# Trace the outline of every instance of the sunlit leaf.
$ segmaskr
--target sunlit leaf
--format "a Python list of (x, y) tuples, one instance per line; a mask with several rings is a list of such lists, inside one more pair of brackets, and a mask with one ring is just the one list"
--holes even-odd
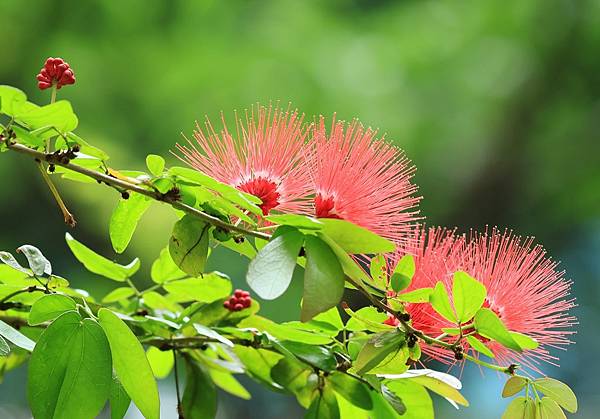
[(463, 323), (469, 321), (482, 306), (487, 295), (487, 291), (484, 285), (468, 274), (462, 271), (457, 271), (453, 277), (453, 285), (452, 292), (454, 305), (458, 322)]
[(189, 275), (194, 276), (198, 276), (203, 273), (208, 256), (209, 234), (210, 224), (190, 215), (186, 215), (175, 224), (169, 243), (169, 251), (173, 261), (180, 269)]
[(495, 358), (495, 356), (493, 352), (482, 342), (474, 336), (467, 336), (467, 341), (472, 348), (478, 352), (479, 352), (491, 358)]
[(115, 289), (105, 296), (102, 300), (103, 303), (111, 303), (127, 299), (135, 294), (135, 292), (132, 288), (128, 287), (120, 287)]
[(211, 302), (219, 299), (223, 299), (231, 294), (232, 288), (231, 282), (229, 278), (220, 272), (213, 272), (197, 278), (189, 278), (173, 281), (163, 284), (163, 288), (173, 295), (178, 302), (192, 301)]
[(16, 252), (21, 253), (28, 259), (29, 266), (34, 274), (39, 276), (52, 274), (52, 268), (50, 263), (43, 255), (40, 250), (33, 246), (29, 245), (23, 245), (18, 248)]
[(335, 391), (335, 392), (341, 395), (354, 405), (366, 410), (370, 410), (373, 406), (373, 404), (368, 390), (363, 383), (348, 375), (341, 373), (334, 373), (327, 379)]
[(407, 288), (411, 283), (416, 269), (415, 265), (414, 256), (406, 254), (401, 258), (396, 266), (390, 279), (391, 286), (394, 291), (399, 292)]
[(34, 303), (31, 308), (28, 319), (28, 323), (31, 325), (37, 325), (55, 319), (65, 312), (72, 310), (76, 310), (76, 304), (74, 300), (67, 296), (56, 294), (49, 295), (45, 295)]
[(165, 159), (160, 156), (151, 154), (146, 157), (146, 164), (150, 172), (155, 176), (160, 176), (164, 170), (165, 164)]
[(182, 278), (187, 275), (173, 262), (168, 248), (166, 248), (161, 250), (159, 257), (154, 262), (151, 269), (151, 277), (154, 282), (159, 284), (168, 281)]
[(535, 419), (535, 402), (532, 400), (521, 396), (512, 400), (512, 401), (508, 406), (502, 416), (502, 419)]
[(390, 331), (382, 332), (373, 335), (367, 342), (359, 353), (354, 365), (357, 371), (357, 373), (362, 374), (366, 373), (377, 366), (382, 361), (391, 353), (400, 349), (405, 343), (405, 335), (400, 330), (395, 329)]
[(548, 397), (544, 397), (539, 401), (537, 403), (537, 413), (540, 419), (566, 419), (566, 416), (559, 405), (555, 401)]
[(325, 225), (320, 231), (333, 240), (343, 249), (350, 254), (384, 253), (393, 252), (396, 246), (388, 240), (362, 227), (342, 219), (322, 218), (318, 220)]
[(542, 392), (546, 396), (553, 400), (570, 413), (575, 413), (578, 408), (578, 404), (576, 396), (569, 386), (556, 379), (545, 377), (534, 380), (533, 384), (537, 390)]
[(24, 349), (30, 352), (33, 351), (36, 344), (29, 338), (9, 325), (4, 322), (0, 320), (0, 336), (4, 337), (4, 338), (20, 348)]
[(506, 382), (502, 391), (502, 396), (504, 398), (513, 396), (521, 391), (527, 384), (527, 379), (523, 377), (519, 376), (511, 376)]
[(154, 375), (157, 379), (163, 379), (167, 377), (173, 369), (174, 364), (173, 351), (162, 351), (155, 347), (150, 347), (146, 352), (146, 356), (151, 368)]
[(522, 349), (510, 334), (506, 327), (495, 313), (491, 310), (486, 308), (482, 308), (475, 314), (474, 326), (478, 333), (487, 338), (497, 341), (506, 347), (520, 352)]
[(151, 199), (143, 195), (131, 191), (128, 199), (120, 199), (111, 217), (109, 227), (109, 233), (112, 245), (114, 249), (117, 253), (123, 253), (129, 244), (139, 221), (143, 215), (152, 203)]
[(449, 297), (446, 289), (443, 283), (438, 281), (435, 286), (429, 297), (429, 300), (433, 309), (445, 319), (451, 322), (457, 322), (456, 316), (452, 307), (450, 303)]

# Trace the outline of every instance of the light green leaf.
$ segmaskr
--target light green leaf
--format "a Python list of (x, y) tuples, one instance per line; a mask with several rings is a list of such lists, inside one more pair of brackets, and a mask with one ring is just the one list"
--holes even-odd
[(89, 271), (113, 280), (122, 282), (134, 275), (138, 270), (140, 266), (140, 262), (138, 258), (134, 259), (129, 265), (124, 266), (116, 263), (96, 253), (86, 246), (76, 240), (68, 233), (66, 233), (66, 240), (69, 247), (74, 255)]
[(534, 380), (533, 384), (537, 390), (542, 392), (546, 396), (553, 400), (570, 413), (575, 413), (578, 408), (578, 404), (576, 396), (569, 386), (556, 379), (546, 377)]
[(418, 303), (428, 303), (433, 290), (432, 288), (421, 288), (415, 290), (397, 295), (394, 299), (405, 302)]
[(209, 373), (212, 380), (216, 386), (229, 393), (243, 399), (248, 400), (251, 398), (251, 395), (246, 389), (232, 374), (225, 372), (219, 371), (215, 369), (210, 369)]
[(391, 353), (400, 349), (405, 343), (405, 335), (400, 331), (396, 329), (386, 332), (381, 332), (373, 335), (362, 348), (354, 364), (354, 367), (360, 375), (365, 374), (375, 367)]
[(438, 281), (431, 294), (429, 298), (430, 303), (435, 311), (448, 321), (455, 322), (457, 321), (456, 316), (452, 308), (446, 288), (442, 282)]
[(174, 364), (173, 351), (162, 351), (155, 347), (150, 347), (146, 352), (146, 356), (150, 365), (155, 378), (159, 379), (163, 379), (167, 377), (173, 369)]
[(467, 340), (470, 346), (475, 350), (491, 358), (495, 358), (495, 356), (493, 352), (482, 342), (474, 336), (467, 336)]
[(222, 273), (217, 272), (213, 272), (200, 277), (183, 279), (170, 282), (163, 284), (163, 288), (175, 297), (178, 302), (193, 301), (198, 301), (207, 303), (225, 298), (231, 294), (232, 287), (230, 279)]
[(406, 413), (402, 414), (402, 419), (434, 419), (434, 414), (433, 403), (429, 394), (423, 386), (410, 380), (402, 379), (385, 382), (387, 387), (387, 388), (398, 396), (402, 397), (402, 401), (406, 407)]
[(110, 221), (109, 230), (112, 246), (117, 253), (123, 253), (129, 244), (139, 221), (143, 215), (152, 203), (151, 199), (143, 195), (131, 191), (129, 199), (120, 199), (117, 206), (113, 212)]
[(457, 271), (453, 277), (453, 298), (454, 306), (456, 311), (457, 319), (460, 323), (464, 323), (472, 319), (475, 314), (482, 306), (487, 295), (487, 291), (484, 285), (468, 274), (462, 271)]
[(117, 377), (113, 377), (111, 384), (109, 398), (111, 414), (111, 419), (123, 419), (131, 403), (131, 399), (125, 391)]
[(384, 290), (388, 288), (388, 277), (386, 260), (383, 254), (379, 254), (372, 258), (370, 264), (369, 269), (372, 280), (372, 284), (377, 288)]
[(334, 390), (353, 404), (363, 409), (368, 410), (372, 409), (373, 405), (369, 392), (365, 385), (356, 379), (348, 375), (338, 372), (329, 375), (328, 380)]
[(510, 336), (512, 337), (523, 350), (529, 350), (536, 349), (540, 344), (534, 339), (524, 334), (512, 331), (509, 331)]
[(205, 371), (196, 363), (186, 358), (186, 385), (182, 400), (183, 417), (193, 419), (214, 418), (217, 410), (217, 392), (214, 384)]
[(28, 323), (31, 325), (37, 325), (55, 319), (65, 312), (72, 310), (76, 310), (76, 304), (74, 300), (67, 296), (58, 294), (53, 294), (49, 295), (45, 295), (34, 303), (31, 308), (28, 319)]
[(104, 330), (109, 342), (113, 357), (113, 367), (119, 380), (132, 400), (147, 419), (160, 419), (160, 402), (157, 385), (150, 365), (147, 359), (143, 348), (137, 338), (125, 323), (109, 310), (102, 308), (98, 313), (100, 324)]
[(35, 342), (30, 339), (9, 325), (4, 322), (0, 320), (0, 336), (4, 337), (4, 338), (20, 348), (24, 349), (30, 352), (32, 352), (36, 346)]
[(165, 159), (160, 156), (151, 154), (146, 157), (146, 164), (149, 170), (154, 176), (161, 176), (165, 166)]
[(168, 310), (174, 313), (181, 311), (181, 306), (162, 295), (154, 291), (143, 292), (143, 304), (146, 306), (155, 310)]
[(182, 278), (186, 276), (186, 275), (173, 261), (167, 247), (160, 252), (159, 258), (154, 261), (151, 270), (151, 277), (154, 282), (159, 284), (168, 281)]
[(527, 380), (525, 377), (517, 376), (511, 376), (506, 382), (502, 391), (502, 397), (504, 398), (513, 396), (521, 391), (527, 384)]
[(318, 220), (325, 225), (321, 230), (323, 234), (327, 235), (349, 254), (363, 254), (384, 253), (393, 252), (396, 246), (391, 242), (364, 228), (350, 222), (340, 219), (322, 218)]
[(205, 336), (214, 340), (222, 343), (230, 347), (234, 347), (234, 343), (220, 334), (214, 330), (207, 327), (198, 323), (194, 324), (194, 328), (199, 335)]
[(262, 248), (254, 259), (250, 263), (246, 279), (251, 288), (263, 299), (272, 300), (282, 295), (290, 284), (300, 250), (304, 241), (304, 235), (295, 229), (291, 229), (285, 233), (273, 239)]
[(10, 352), (10, 348), (6, 341), (0, 335), (0, 357), (2, 357), (7, 356)]
[(78, 313), (71, 311), (63, 314), (48, 327), (41, 336), (31, 357), (29, 365), (28, 384), (29, 403), (34, 417), (38, 419), (64, 419), (96, 417), (102, 409), (108, 397), (112, 379), (111, 368), (111, 353), (106, 337), (98, 323), (90, 319), (82, 319)]
[(2, 251), (1, 253), (0, 251), (0, 261), (14, 269), (19, 271), (28, 275), (31, 275), (31, 271), (21, 266), (17, 260), (15, 259), (13, 255), (7, 252)]
[(308, 409), (304, 418), (307, 419), (339, 419), (340, 417), (339, 408), (335, 394), (331, 386), (325, 386), (320, 393), (318, 393)]
[(343, 330), (344, 326), (340, 314), (336, 306), (327, 311), (320, 314), (314, 317), (312, 323), (317, 322), (320, 326), (324, 323), (333, 327), (337, 331)]
[(537, 403), (537, 410), (539, 419), (566, 419), (566, 416), (559, 405), (555, 401), (548, 397), (544, 397), (539, 401)]
[(24, 129), (17, 125), (13, 125), (12, 128), (19, 142), (28, 146), (35, 148), (40, 148), (45, 146), (45, 140), (37, 135), (34, 134), (28, 130)]
[(313, 396), (313, 392), (318, 385), (318, 381), (314, 384), (312, 380), (314, 372), (306, 365), (291, 358), (282, 358), (271, 370), (271, 376), (272, 380), (296, 396), (300, 404), (306, 409), (310, 406)]
[(323, 228), (323, 223), (319, 220), (315, 218), (307, 216), (295, 214), (281, 214), (279, 215), (272, 215), (265, 217), (265, 219), (275, 224), (281, 225), (285, 225), (293, 227), (300, 229), (309, 230), (319, 230)]
[(132, 288), (128, 287), (121, 287), (115, 289), (105, 296), (102, 300), (103, 303), (111, 303), (127, 299), (135, 294), (135, 292)]
[(47, 275), (52, 275), (52, 268), (50, 263), (43, 255), (40, 250), (33, 246), (29, 245), (23, 245), (17, 249), (17, 253), (22, 253), (27, 259), (30, 267), (34, 274), (38, 276)]
[(412, 255), (407, 254), (402, 257), (399, 261), (395, 268), (390, 280), (393, 291), (399, 292), (407, 288), (411, 283), (416, 270), (414, 258)]
[(104, 151), (92, 146), (86, 141), (82, 138), (75, 134), (71, 132), (67, 133), (67, 137), (70, 143), (74, 143), (79, 145), (81, 150), (79, 154), (84, 154), (89, 156), (94, 157), (102, 161), (106, 161), (109, 160), (109, 156)]
[(78, 124), (78, 120), (69, 102), (65, 100), (60, 100), (51, 104), (43, 106), (39, 106), (30, 104), (34, 106), (21, 107), (14, 119), (26, 124), (32, 130), (45, 127), (53, 127), (62, 132), (69, 132), (75, 130)]
[(313, 236), (306, 236), (305, 242), (306, 260), (304, 279), (304, 289), (301, 314), (301, 320), (304, 322), (308, 321), (318, 314), (324, 312), (337, 305), (340, 301), (343, 295), (344, 289), (344, 273), (336, 256), (326, 243), (317, 237)]
[(403, 415), (406, 413), (406, 407), (401, 397), (390, 390), (388, 388), (384, 383), (381, 387), (381, 393), (384, 398), (389, 404), (398, 414)]
[(535, 402), (532, 400), (521, 396), (516, 398), (510, 403), (505, 411), (502, 416), (502, 419), (535, 419)]
[(523, 350), (513, 338), (506, 327), (499, 318), (492, 310), (486, 308), (482, 308), (475, 314), (474, 326), (478, 333), (485, 337), (496, 341), (508, 348), (521, 352)]
[(431, 375), (418, 375), (410, 378), (410, 380), (424, 386), (430, 390), (463, 406), (469, 406), (469, 403), (455, 387)]
[(6, 85), (0, 85), (0, 110), (1, 112), (10, 116), (14, 116), (20, 107), (20, 104), (24, 103), (27, 99), (26, 94), (22, 91), (14, 87)]
[(189, 275), (193, 276), (197, 276), (203, 273), (208, 256), (209, 234), (210, 224), (190, 215), (186, 215), (175, 224), (169, 243), (169, 251), (173, 261), (180, 269)]
[(322, 239), (332, 250), (336, 255), (342, 267), (345, 275), (357, 282), (359, 285), (364, 287), (364, 283), (370, 282), (370, 278), (365, 272), (348, 253), (337, 244), (333, 239), (326, 235), (318, 233), (318, 237)]
[(389, 330), (389, 326), (382, 324), (388, 317), (386, 313), (380, 312), (373, 306), (364, 307), (355, 312), (345, 305), (344, 310), (350, 317), (346, 325), (346, 329), (350, 331), (358, 331), (367, 330), (376, 332)]

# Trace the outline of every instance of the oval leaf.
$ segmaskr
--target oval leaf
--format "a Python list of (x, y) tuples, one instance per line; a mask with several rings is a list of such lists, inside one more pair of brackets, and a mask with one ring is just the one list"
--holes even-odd
[(186, 385), (182, 400), (183, 417), (192, 419), (196, 418), (200, 419), (205, 418), (214, 418), (217, 410), (217, 395), (215, 385), (202, 368), (194, 362), (186, 358)]
[(333, 373), (328, 379), (334, 390), (348, 401), (356, 406), (366, 410), (372, 410), (373, 404), (368, 390), (363, 383), (348, 375), (341, 373)]
[(110, 220), (109, 229), (109, 233), (112, 245), (114, 249), (117, 253), (123, 253), (129, 244), (139, 221), (143, 215), (152, 203), (151, 199), (143, 195), (131, 191), (129, 199), (120, 199), (117, 206), (113, 212)]
[(495, 313), (491, 310), (486, 308), (482, 308), (475, 315), (474, 325), (479, 334), (487, 338), (497, 341), (506, 347), (520, 352), (522, 349), (510, 334), (506, 327)]
[(192, 276), (198, 276), (203, 273), (208, 255), (209, 235), (210, 225), (199, 219), (190, 215), (186, 215), (175, 224), (169, 243), (169, 251), (173, 261), (184, 272)]
[(55, 319), (65, 312), (72, 310), (76, 310), (76, 304), (74, 300), (67, 296), (56, 294), (51, 295), (45, 295), (34, 303), (31, 308), (28, 319), (28, 323), (31, 325), (37, 325)]
[(452, 322), (456, 322), (456, 316), (452, 308), (446, 288), (442, 282), (438, 281), (435, 286), (429, 297), (429, 301), (435, 311), (448, 321)]
[(453, 290), (452, 290), (454, 306), (456, 311), (457, 319), (460, 323), (464, 323), (472, 319), (475, 314), (482, 306), (487, 295), (487, 290), (483, 284), (465, 272), (459, 271), (454, 274), (453, 279)]
[(322, 218), (318, 220), (324, 225), (321, 231), (336, 242), (340, 247), (350, 254), (384, 253), (393, 252), (396, 247), (392, 242), (364, 228), (345, 220), (328, 218)]
[(503, 389), (502, 393), (502, 397), (507, 398), (505, 397), (510, 397), (520, 392), (527, 384), (527, 379), (523, 377), (519, 376), (513, 376), (508, 379)]
[(556, 379), (546, 377), (544, 378), (536, 379), (533, 383), (536, 389), (542, 392), (546, 396), (553, 400), (570, 413), (575, 413), (578, 408), (578, 404), (576, 396), (569, 386)]

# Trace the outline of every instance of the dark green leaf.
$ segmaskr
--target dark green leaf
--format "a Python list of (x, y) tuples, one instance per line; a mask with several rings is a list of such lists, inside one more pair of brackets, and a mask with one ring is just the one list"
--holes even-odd
[(307, 236), (305, 240), (306, 260), (304, 279), (304, 289), (301, 314), (301, 320), (305, 322), (311, 319), (316, 315), (324, 312), (337, 305), (340, 301), (343, 295), (344, 289), (344, 280), (345, 276), (336, 256), (326, 243), (317, 237), (313, 236)]
[(403, 415), (406, 413), (406, 407), (399, 395), (393, 392), (392, 392), (385, 384), (381, 386), (381, 393), (384, 398), (393, 408), (398, 414)]
[(510, 334), (506, 327), (495, 313), (491, 309), (483, 308), (476, 313), (474, 323), (475, 328), (478, 332), (478, 333), (487, 338), (497, 341), (506, 347), (520, 352), (522, 349)]
[(130, 398), (122, 386), (117, 377), (113, 377), (110, 388), (110, 393), (109, 398), (111, 414), (111, 419), (122, 419), (126, 414), (131, 402)]
[(430, 303), (435, 311), (447, 320), (451, 322), (457, 322), (456, 316), (452, 308), (447, 291), (443, 283), (438, 281), (431, 294), (429, 298)]
[(214, 384), (205, 371), (196, 363), (186, 358), (186, 385), (182, 400), (182, 404), (183, 416), (187, 419), (197, 419), (214, 418), (217, 410), (217, 392)]
[(368, 410), (372, 409), (373, 405), (369, 392), (365, 384), (350, 376), (343, 373), (334, 373), (328, 377), (328, 381), (336, 392), (353, 404), (363, 409)]
[(283, 294), (290, 284), (298, 256), (304, 240), (304, 235), (298, 231), (293, 229), (273, 239), (262, 248), (254, 259), (250, 263), (247, 275), (247, 281), (250, 286), (261, 298), (269, 300), (275, 299)]
[(23, 245), (17, 249), (17, 253), (22, 253), (27, 259), (30, 267), (34, 274), (40, 276), (45, 275), (51, 275), (52, 269), (50, 262), (44, 257), (40, 250), (33, 246), (29, 245)]
[(189, 275), (194, 276), (198, 276), (203, 273), (208, 256), (209, 234), (210, 225), (203, 221), (191, 215), (186, 215), (175, 224), (169, 243), (169, 251), (173, 261), (180, 269)]
[(521, 391), (527, 384), (527, 379), (523, 377), (519, 376), (511, 376), (506, 382), (502, 391), (502, 397), (504, 398), (513, 396)]
[(30, 339), (9, 325), (4, 322), (0, 320), (0, 336), (4, 337), (4, 338), (20, 348), (24, 349), (30, 352), (33, 351), (35, 346), (36, 346), (35, 342)]
[(315, 366), (324, 371), (331, 371), (335, 369), (337, 365), (337, 362), (333, 353), (325, 347), (292, 341), (282, 341), (281, 345), (299, 359), (313, 366)]
[(38, 419), (55, 419), (94, 418), (100, 413), (108, 397), (111, 384), (111, 353), (106, 337), (98, 324), (90, 319), (83, 319), (75, 312), (66, 312), (51, 324), (41, 336), (31, 357), (29, 365), (28, 386), (29, 403), (34, 417)]
[(173, 261), (167, 247), (160, 252), (159, 258), (154, 261), (151, 270), (151, 277), (154, 282), (159, 284), (168, 281), (182, 278), (186, 276), (185, 272), (181, 271), (177, 265)]
[(361, 254), (386, 253), (395, 251), (395, 245), (391, 242), (364, 228), (342, 219), (323, 218), (318, 220), (325, 225), (320, 231), (332, 239), (349, 254)]
[(68, 233), (66, 233), (66, 240), (69, 247), (75, 256), (89, 271), (94, 273), (116, 281), (124, 281), (134, 275), (140, 267), (140, 261), (136, 258), (128, 265), (124, 266), (111, 261), (95, 252), (76, 240)]
[(468, 322), (482, 306), (487, 295), (487, 291), (484, 285), (468, 274), (462, 271), (457, 271), (453, 277), (453, 298), (454, 306), (456, 311), (457, 319), (460, 323)]
[(146, 157), (146, 164), (150, 172), (155, 176), (160, 176), (164, 170), (165, 164), (165, 159), (160, 156), (151, 154)]
[(153, 373), (142, 346), (137, 338), (125, 323), (109, 310), (102, 308), (98, 313), (100, 324), (104, 330), (109, 342), (113, 357), (113, 367), (121, 383), (130, 397), (145, 417), (149, 419), (158, 419), (160, 415), (160, 403), (157, 385)]
[(405, 335), (400, 331), (395, 329), (388, 332), (381, 332), (373, 335), (362, 348), (354, 364), (354, 366), (359, 374), (365, 374), (375, 367), (387, 357), (391, 353), (400, 349), (405, 344)]
[(577, 398), (569, 386), (556, 379), (546, 377), (534, 380), (533, 383), (536, 389), (542, 392), (546, 396), (558, 403), (564, 409), (571, 413), (575, 413), (578, 408)]
[(329, 386), (325, 386), (313, 401), (306, 413), (305, 419), (340, 419), (339, 407), (333, 389)]
[(71, 310), (76, 310), (76, 304), (74, 300), (67, 296), (58, 294), (52, 294), (50, 295), (46, 295), (39, 299), (32, 305), (28, 319), (28, 323), (31, 325), (37, 325), (55, 319), (65, 312)]
[(138, 222), (152, 203), (151, 199), (143, 195), (131, 191), (129, 199), (120, 199), (117, 206), (113, 212), (110, 220), (109, 231), (111, 242), (114, 249), (117, 253), (123, 253), (129, 244), (137, 226)]
[(407, 288), (411, 284), (415, 271), (415, 263), (413, 255), (404, 255), (399, 261), (395, 268), (390, 280), (393, 291), (399, 292)]

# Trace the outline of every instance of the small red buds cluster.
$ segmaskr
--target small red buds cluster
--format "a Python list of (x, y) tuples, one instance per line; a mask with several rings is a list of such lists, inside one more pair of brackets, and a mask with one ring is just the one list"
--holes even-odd
[(230, 311), (241, 311), (242, 309), (249, 308), (252, 302), (249, 292), (237, 289), (232, 296), (228, 300), (223, 303), (223, 306)]
[(398, 326), (400, 322), (399, 321), (396, 317), (389, 313), (388, 312), (388, 317), (383, 323), (390, 326), (396, 327)]
[(52, 87), (55, 83), (58, 90), (65, 85), (74, 84), (76, 80), (73, 71), (68, 64), (62, 59), (49, 57), (46, 61), (43, 68), (42, 68), (37, 76), (38, 83), (38, 87), (42, 90)]

